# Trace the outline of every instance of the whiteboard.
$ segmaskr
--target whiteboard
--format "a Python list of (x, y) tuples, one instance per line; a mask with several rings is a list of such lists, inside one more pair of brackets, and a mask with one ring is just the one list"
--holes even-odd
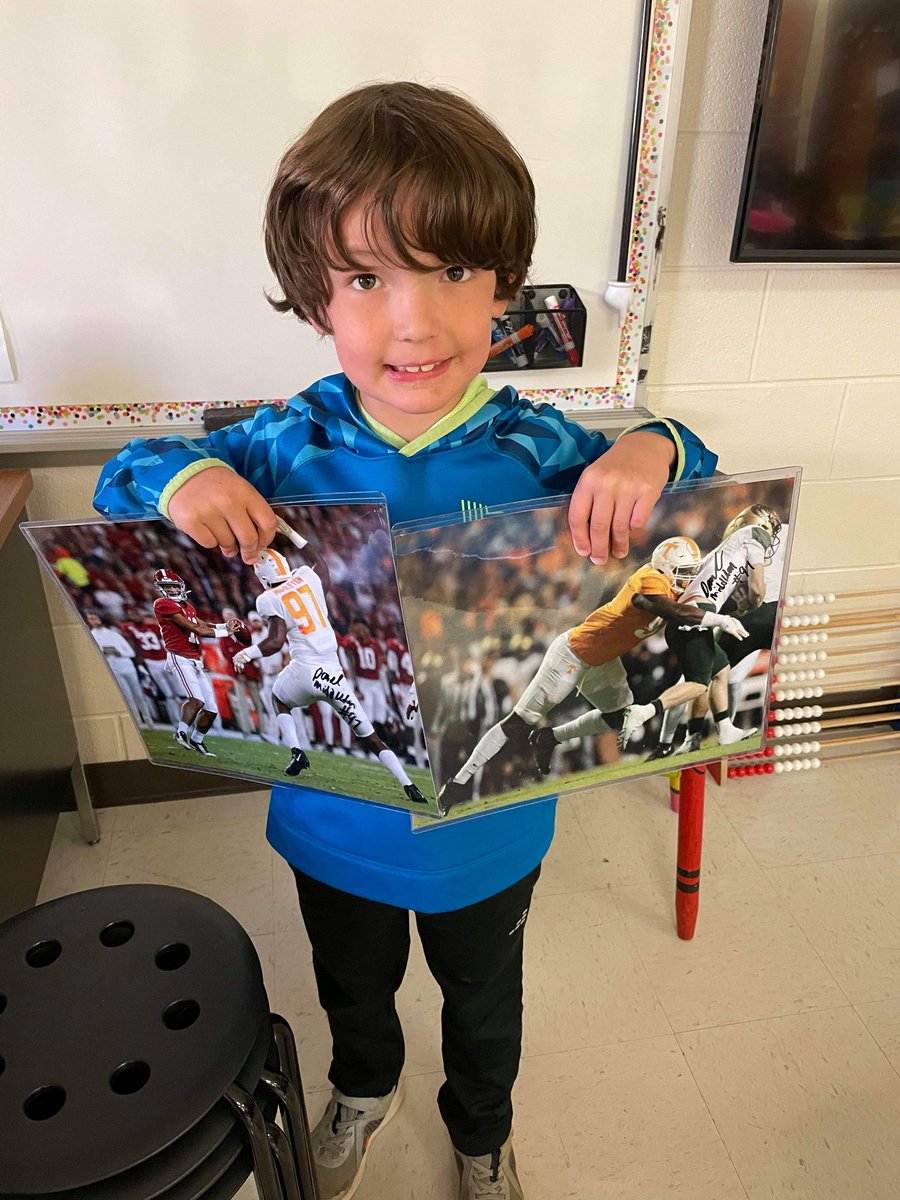
[(469, 0), (426, 7), (408, 0), (377, 5), (361, 0), (321, 4), (266, 0), (0, 0), (0, 145), (3, 155), (0, 201), (0, 314), (10, 346), (15, 378), (0, 385), (0, 408), (21, 406), (235, 402), (287, 396), (340, 367), (330, 343), (290, 316), (275, 315), (262, 296), (272, 286), (260, 234), (265, 198), (277, 159), (310, 119), (337, 95), (368, 80), (402, 78), (454, 87), (475, 99), (507, 132), (533, 171), (538, 197), (539, 232), (532, 281), (575, 284), (588, 309), (585, 363), (581, 369), (492, 375), (525, 388), (597, 388), (615, 382), (619, 319), (600, 299), (607, 280), (616, 276), (639, 36), (640, 0), (572, 0), (562, 5), (526, 0), (510, 7)]

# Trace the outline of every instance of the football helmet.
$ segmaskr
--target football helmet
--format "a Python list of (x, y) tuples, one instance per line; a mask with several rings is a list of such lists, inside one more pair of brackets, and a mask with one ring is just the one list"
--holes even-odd
[(278, 552), (271, 549), (267, 549), (260, 552), (253, 568), (256, 575), (265, 588), (275, 587), (287, 581), (292, 575), (292, 569), (286, 558)]
[(154, 584), (159, 594), (180, 603), (186, 601), (188, 592), (185, 582), (178, 574), (166, 568), (156, 570), (154, 577)]
[(755, 504), (745, 508), (738, 513), (726, 527), (723, 534), (723, 543), (740, 528), (751, 526), (757, 526), (765, 529), (771, 539), (771, 548), (766, 554), (766, 561), (771, 562), (774, 557), (776, 549), (779, 543), (782, 523), (776, 512), (772, 507), (762, 504)]
[(651, 557), (651, 566), (665, 576), (673, 586), (678, 594), (683, 592), (697, 572), (703, 560), (703, 556), (697, 543), (689, 537), (676, 536), (661, 543), (655, 548)]

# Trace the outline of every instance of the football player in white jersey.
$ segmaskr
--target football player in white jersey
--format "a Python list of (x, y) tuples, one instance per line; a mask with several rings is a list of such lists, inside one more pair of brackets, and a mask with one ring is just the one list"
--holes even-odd
[[(731, 601), (737, 601), (737, 610), (743, 612), (742, 621), (748, 632), (748, 639), (740, 640), (723, 631), (720, 635), (719, 643), (729, 662), (729, 710), (733, 717), (739, 704), (744, 680), (752, 673), (762, 651), (771, 650), (774, 641), (778, 607), (783, 580), (786, 549), (789, 542), (789, 525), (783, 524), (773, 539), (773, 556), (768, 556), (764, 568), (765, 590), (762, 605), (744, 612), (747, 599), (746, 588), (736, 588)], [(650, 760), (668, 757), (674, 752), (680, 723), (684, 720), (685, 706), (680, 706), (666, 711), (657, 748), (648, 756)], [(727, 537), (742, 525), (754, 523), (761, 515), (751, 506), (741, 511), (729, 524), (723, 536)]]
[(92, 611), (87, 613), (86, 618), (92, 637), (105, 656), (118, 682), (132, 713), (140, 726), (145, 728), (150, 726), (153, 720), (148, 697), (144, 692), (135, 665), (136, 654), (134, 648), (121, 632), (110, 624), (110, 618)]
[[(728, 690), (730, 671), (729, 657), (711, 630), (668, 626), (666, 633), (667, 643), (675, 652), (683, 669), (683, 679), (665, 691), (651, 704), (630, 706), (626, 711), (618, 742), (623, 749), (632, 735), (651, 718), (688, 703), (693, 704), (684, 751), (699, 750), (707, 712), (711, 709), (716, 726), (720, 745), (731, 745), (753, 735), (757, 729), (741, 729), (734, 724), (729, 714)], [(765, 569), (774, 559), (780, 539), (781, 521), (774, 509), (760, 503), (743, 510), (726, 526), (721, 544), (707, 556), (682, 598), (683, 602), (717, 613), (735, 592), (743, 593), (744, 606), (739, 612), (740, 620), (748, 635), (753, 635), (753, 613), (762, 607), (766, 593)], [(741, 642), (751, 643), (749, 636)]]
[(361, 746), (375, 754), (379, 761), (400, 783), (408, 799), (416, 803), (428, 803), (406, 773), (397, 756), (378, 738), (339, 662), (337, 638), (329, 620), (325, 591), (329, 584), (328, 568), (323, 558), (315, 554), (305, 539), (280, 520), (279, 529), (307, 558), (303, 565), (293, 568), (282, 554), (269, 548), (259, 553), (253, 570), (266, 590), (257, 599), (256, 610), (268, 623), (264, 639), (240, 651), (233, 660), (237, 670), (250, 661), (278, 653), (287, 642), (291, 660), (274, 681), (273, 693), (278, 731), (292, 754), (284, 773), (294, 777), (311, 765), (304, 748), (298, 745), (299, 735), (292, 713), (324, 699), (355, 732)]

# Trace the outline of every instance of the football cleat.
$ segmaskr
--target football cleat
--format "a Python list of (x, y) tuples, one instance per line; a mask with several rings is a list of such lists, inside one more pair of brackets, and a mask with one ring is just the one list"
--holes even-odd
[(404, 785), (404, 791), (407, 797), (411, 802), (418, 803), (427, 804), (427, 800), (415, 784)]
[(701, 750), (702, 734), (698, 733), (687, 734), (678, 752), (679, 753), (691, 753)]
[(153, 578), (154, 584), (159, 594), (182, 604), (187, 598), (188, 590), (184, 581), (178, 574), (166, 568), (156, 570)]
[(679, 595), (684, 591), (699, 569), (703, 560), (703, 556), (696, 542), (690, 538), (677, 536), (660, 543), (653, 551), (650, 565), (667, 579)]
[(291, 776), (299, 775), (304, 770), (310, 768), (310, 760), (304, 751), (299, 748), (291, 748), (291, 761), (284, 769), (285, 774)]
[(253, 567), (254, 572), (262, 584), (267, 588), (276, 587), (285, 582), (290, 578), (293, 572), (291, 566), (283, 555), (271, 549), (265, 549), (259, 553)]
[(655, 749), (648, 755), (646, 761), (655, 761), (669, 757), (675, 753), (674, 741), (669, 743), (659, 743)]
[(624, 711), (623, 723), (617, 738), (619, 749), (624, 750), (632, 735), (639, 729), (653, 716), (654, 710), (652, 705), (630, 705)]
[(531, 732), (528, 740), (533, 752), (537, 768), (541, 776), (545, 776), (549, 774), (553, 754), (558, 744), (550, 727), (541, 727)]
[(437, 802), (441, 815), (446, 815), (451, 808), (469, 799), (469, 785), (450, 780), (438, 791)]
[(752, 736), (757, 732), (757, 728), (746, 729), (742, 729), (734, 725), (729, 719), (721, 722), (718, 728), (718, 741), (720, 745), (730, 745), (744, 740)]
[(216, 754), (208, 749), (203, 741), (196, 741), (190, 738), (188, 743), (191, 749), (204, 757), (211, 758), (217, 758)]
[(184, 748), (191, 749), (191, 744), (188, 735), (177, 729), (173, 734), (173, 739), (176, 743)]

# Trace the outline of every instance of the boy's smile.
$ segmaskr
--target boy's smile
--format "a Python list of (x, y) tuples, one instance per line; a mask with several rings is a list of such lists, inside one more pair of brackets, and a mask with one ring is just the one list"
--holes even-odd
[(367, 240), (359, 206), (345, 217), (344, 239), (354, 260), (365, 265), (365, 269), (329, 270), (331, 294), (328, 310), (336, 351), (343, 370), (359, 392), (362, 406), (369, 415), (405, 440), (413, 440), (453, 409), (484, 365), (491, 343), (491, 319), (504, 313), (507, 301), (495, 299), (496, 272), (441, 262), (431, 254), (415, 255), (424, 268), (421, 272), (401, 264)]

